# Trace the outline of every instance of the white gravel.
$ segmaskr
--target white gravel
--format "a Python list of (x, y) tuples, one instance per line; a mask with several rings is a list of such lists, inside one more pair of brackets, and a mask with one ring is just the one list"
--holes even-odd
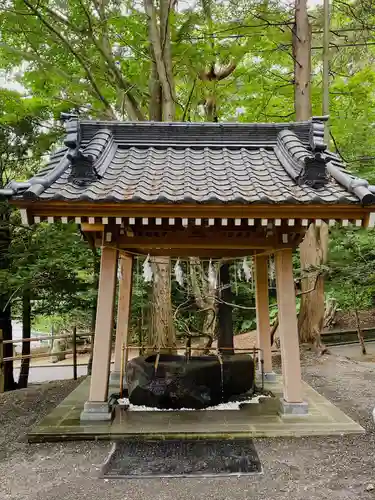
[[(270, 397), (262, 395), (260, 396), (256, 396), (252, 398), (246, 400), (235, 402), (221, 403), (215, 406), (208, 407), (204, 409), (198, 410), (191, 408), (182, 408), (177, 411), (197, 411), (228, 410), (240, 410), (240, 404), (255, 404), (259, 403), (259, 398)], [(118, 400), (119, 406), (128, 406), (127, 411), (153, 411), (168, 412), (175, 411), (177, 410), (171, 409), (163, 409), (152, 407), (131, 404), (127, 398), (123, 398)]]

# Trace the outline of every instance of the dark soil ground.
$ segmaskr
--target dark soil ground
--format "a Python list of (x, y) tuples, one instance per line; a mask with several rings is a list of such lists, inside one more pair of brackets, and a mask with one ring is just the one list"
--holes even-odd
[(305, 380), (368, 430), (365, 435), (284, 439), (258, 439), (255, 443), (264, 468), (264, 475), (238, 478), (149, 480), (108, 480), (98, 479), (100, 466), (110, 451), (111, 444), (90, 442), (28, 445), (25, 436), (28, 428), (45, 415), (74, 388), (77, 382), (69, 381), (49, 383), (0, 396), (0, 500), (7, 500), (162, 500), (166, 499), (187, 500), (205, 499), (226, 500), (314, 500), (329, 499), (366, 500), (375, 498), (375, 430), (371, 415), (375, 402), (375, 366), (352, 361), (332, 354), (317, 358), (314, 354), (307, 352), (303, 354), (303, 371)]
[[(331, 329), (326, 331), (337, 330), (347, 330), (356, 329), (356, 322), (354, 314), (355, 313), (343, 311), (338, 311), (335, 317), (335, 321)], [(370, 310), (360, 311), (359, 314), (361, 328), (375, 328), (375, 309), (368, 309)]]

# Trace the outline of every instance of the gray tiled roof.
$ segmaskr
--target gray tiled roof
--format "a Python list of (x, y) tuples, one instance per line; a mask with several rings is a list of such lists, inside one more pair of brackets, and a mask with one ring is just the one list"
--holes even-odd
[(375, 197), (366, 181), (354, 178), (345, 169), (338, 157), (326, 151), (322, 141), (323, 123), (318, 119), (307, 122), (287, 124), (220, 124), (85, 122), (78, 123), (73, 119), (67, 122), (66, 146), (52, 155), (47, 166), (26, 183), (10, 183), (5, 191), (20, 199), (108, 202), (223, 203), (259, 203), (332, 204), (375, 203)]

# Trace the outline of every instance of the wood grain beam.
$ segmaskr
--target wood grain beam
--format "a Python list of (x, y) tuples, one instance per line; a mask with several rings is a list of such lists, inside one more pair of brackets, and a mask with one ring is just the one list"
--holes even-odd
[(64, 216), (73, 217), (78, 214), (83, 217), (124, 217), (191, 218), (245, 218), (278, 219), (282, 218), (295, 219), (298, 213), (298, 218), (345, 219), (358, 219), (363, 218), (373, 209), (369, 207), (363, 207), (359, 205), (341, 205), (283, 204), (277, 205), (273, 204), (253, 205), (249, 204), (233, 205), (224, 204), (220, 205), (196, 204), (173, 204), (145, 203), (141, 204), (119, 203), (100, 203), (49, 201), (37, 201), (11, 200), (12, 204), (20, 208), (25, 208), (30, 210), (31, 215), (46, 216)]

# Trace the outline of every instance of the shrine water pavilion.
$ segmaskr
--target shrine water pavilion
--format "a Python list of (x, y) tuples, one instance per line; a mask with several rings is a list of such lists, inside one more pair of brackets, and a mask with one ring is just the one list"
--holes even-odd
[[(1, 191), (21, 212), (23, 224), (69, 222), (74, 221), (101, 251), (101, 262), (92, 371), (85, 402), (79, 410), (81, 426), (100, 421), (112, 422), (113, 410), (108, 401), (109, 385), (121, 372), (121, 347), (127, 339), (131, 293), (133, 255), (182, 257), (225, 258), (252, 256), (255, 270), (257, 326), (257, 344), (263, 354), (265, 380), (270, 385), (279, 381), (278, 415), (298, 422), (312, 413), (309, 398), (314, 396), (306, 390), (301, 374), (292, 255), (302, 240), (310, 223), (373, 228), (375, 221), (375, 188), (347, 171), (339, 156), (327, 150), (324, 140), (325, 118), (313, 118), (305, 122), (264, 124), (232, 123), (169, 123), (98, 121), (79, 120), (76, 116), (65, 116), (66, 135), (63, 147), (52, 154), (46, 166), (27, 182), (11, 182)], [(275, 263), (282, 375), (276, 377), (272, 364), (269, 311), (268, 262), (272, 254)], [(120, 270), (114, 368), (111, 375), (111, 349), (118, 265)], [(356, 431), (361, 428), (344, 415), (341, 425), (333, 423), (341, 433), (351, 421)], [(315, 406), (324, 407), (326, 399)]]

